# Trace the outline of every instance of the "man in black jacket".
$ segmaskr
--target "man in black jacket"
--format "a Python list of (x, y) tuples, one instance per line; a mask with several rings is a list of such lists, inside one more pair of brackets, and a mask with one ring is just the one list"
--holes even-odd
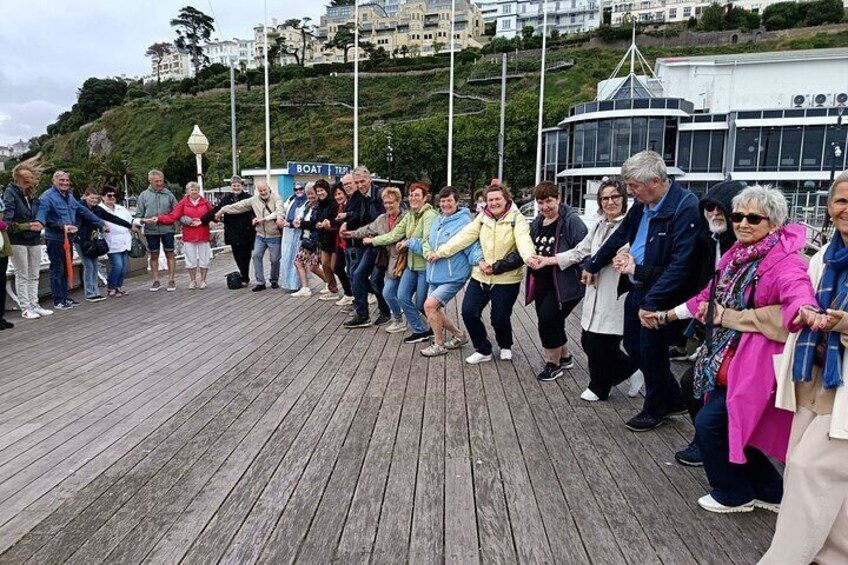
[[(241, 276), (241, 285), (244, 289), (249, 283), (249, 270), (256, 232), (253, 225), (254, 212), (250, 210), (245, 212), (228, 214), (223, 216), (224, 232), (224, 242), (231, 247), (232, 255)], [(206, 223), (211, 222), (224, 206), (236, 203), (251, 198), (250, 194), (245, 191), (243, 181), (239, 176), (233, 175), (231, 179), (231, 192), (223, 196), (215, 207), (201, 220)]]
[[(670, 369), (669, 348), (675, 333), (667, 326), (660, 325), (655, 313), (675, 306), (693, 294), (696, 288), (692, 266), (693, 254), (697, 244), (699, 219), (697, 197), (668, 178), (663, 157), (652, 151), (644, 151), (629, 158), (622, 166), (622, 176), (637, 202), (628, 212), (621, 225), (591, 259), (585, 269), (584, 280), (590, 278), (611, 262), (624, 276), (620, 278), (619, 292), (629, 291), (624, 305), (624, 347), (644, 374), (646, 393), (642, 411), (627, 422), (626, 427), (632, 431), (647, 431), (657, 427), (669, 416), (686, 413), (680, 386)], [(619, 248), (630, 243), (630, 253), (618, 254)]]

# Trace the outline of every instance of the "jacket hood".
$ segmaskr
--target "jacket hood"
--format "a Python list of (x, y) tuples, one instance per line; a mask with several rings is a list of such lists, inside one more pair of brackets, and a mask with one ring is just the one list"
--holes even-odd
[(806, 233), (806, 228), (799, 224), (789, 224), (780, 229), (780, 235), (778, 244), (775, 247), (764, 259), (759, 269), (759, 273), (764, 273), (774, 267), (779, 265), (787, 256), (794, 255), (805, 248), (807, 244)]
[(449, 225), (456, 222), (460, 221), (464, 221), (467, 223), (471, 218), (471, 214), (468, 208), (460, 207), (455, 213), (449, 216), (444, 216), (443, 214), (439, 214), (436, 221), (439, 221), (441, 225)]
[(732, 212), (732, 200), (738, 194), (748, 185), (744, 182), (740, 181), (724, 181), (709, 188), (705, 196), (700, 200), (699, 207), (699, 211), (703, 217), (705, 206), (710, 203), (716, 204), (722, 211), (727, 219)]
[(433, 210), (432, 204), (426, 203), (416, 212), (414, 212), (410, 209), (409, 208), (409, 213), (411, 213), (417, 216), (421, 216), (429, 210)]
[[(513, 201), (509, 200), (503, 215), (502, 214), (502, 218), (504, 218), (512, 212), (518, 210)], [(494, 220), (498, 219), (492, 214), (489, 209), (487, 205), (483, 210), (483, 214), (488, 217)]]
[[(205, 203), (208, 204), (208, 201), (202, 195), (199, 198), (197, 206)], [(185, 195), (183, 199), (185, 200), (187, 204), (191, 204), (192, 203), (191, 199), (189, 195)]]

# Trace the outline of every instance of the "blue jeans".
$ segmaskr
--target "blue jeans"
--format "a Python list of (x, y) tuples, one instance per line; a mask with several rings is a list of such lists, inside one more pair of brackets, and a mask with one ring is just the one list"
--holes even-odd
[(513, 342), (511, 319), (512, 310), (520, 291), (520, 283), (489, 285), (485, 285), (472, 278), (467, 286), (462, 305), (462, 318), (474, 346), (476, 352), (486, 355), (492, 355), (492, 345), (488, 339), (487, 333), (482, 320), (482, 312), (486, 305), (491, 301), (491, 324), (495, 332), (496, 340), (501, 349), (511, 349)]
[(401, 278), (391, 278), (387, 277), (384, 282), (383, 297), (387, 303), (394, 319), (399, 319), (402, 314), (401, 304), (398, 298), (398, 289)]
[(108, 255), (110, 266), (107, 278), (107, 287), (110, 289), (118, 289), (123, 287), (128, 264), (128, 251), (123, 252), (109, 253)]
[(700, 448), (705, 470), (711, 489), (711, 494), (716, 501), (727, 506), (738, 506), (756, 499), (770, 503), (780, 503), (783, 492), (783, 482), (781, 476), (765, 455), (756, 449), (749, 447), (745, 448), (746, 464), (734, 464), (729, 461), (728, 416), (726, 401), (727, 388), (718, 386), (709, 393), (705, 404), (698, 413), (695, 421), (696, 439)]
[(644, 291), (635, 288), (628, 293), (625, 303), (623, 344), (627, 352), (644, 374), (646, 392), (642, 410), (654, 418), (661, 419), (669, 413), (685, 407), (680, 385), (670, 370), (669, 347), (680, 335), (676, 327), (662, 326), (656, 331), (642, 327), (638, 315), (639, 308), (644, 296)]
[(88, 257), (82, 254), (80, 245), (76, 244), (77, 252), (83, 266), (83, 282), (85, 297), (90, 298), (100, 296), (98, 285), (98, 271), (99, 267), (97, 258)]
[(266, 249), (270, 252), (271, 271), (270, 274), (270, 282), (275, 283), (279, 281), (281, 254), (281, 237), (269, 238), (257, 235), (255, 239), (252, 256), (254, 268), (255, 280), (258, 285), (265, 285), (265, 281), (264, 266), (263, 262)]
[(403, 311), (406, 316), (407, 322), (413, 333), (421, 333), (426, 332), (428, 328), (426, 323), (422, 319), (423, 307), (426, 300), (428, 287), (425, 271), (416, 271), (406, 268), (403, 273), (400, 282), (398, 290), (398, 297)]
[(63, 245), (63, 241), (57, 240), (46, 240), (46, 248), (50, 262), (49, 269), (49, 275), (52, 298), (55, 306), (68, 300), (68, 291), (67, 276), (65, 268), (65, 255)]

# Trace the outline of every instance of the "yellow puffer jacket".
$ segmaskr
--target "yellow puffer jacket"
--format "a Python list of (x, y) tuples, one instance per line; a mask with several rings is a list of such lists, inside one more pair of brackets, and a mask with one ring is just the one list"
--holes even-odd
[[(440, 258), (449, 257), (479, 240), (485, 262), (491, 265), (516, 250), (525, 261), (536, 253), (527, 222), (516, 207), (510, 202), (510, 207), (500, 219), (496, 219), (485, 212), (481, 213), (469, 224), (447, 242), (436, 250), (436, 255)], [(497, 275), (485, 275), (476, 264), (472, 271), (472, 278), (484, 284), (510, 284), (519, 283), (523, 280), (524, 268), (520, 268)]]

